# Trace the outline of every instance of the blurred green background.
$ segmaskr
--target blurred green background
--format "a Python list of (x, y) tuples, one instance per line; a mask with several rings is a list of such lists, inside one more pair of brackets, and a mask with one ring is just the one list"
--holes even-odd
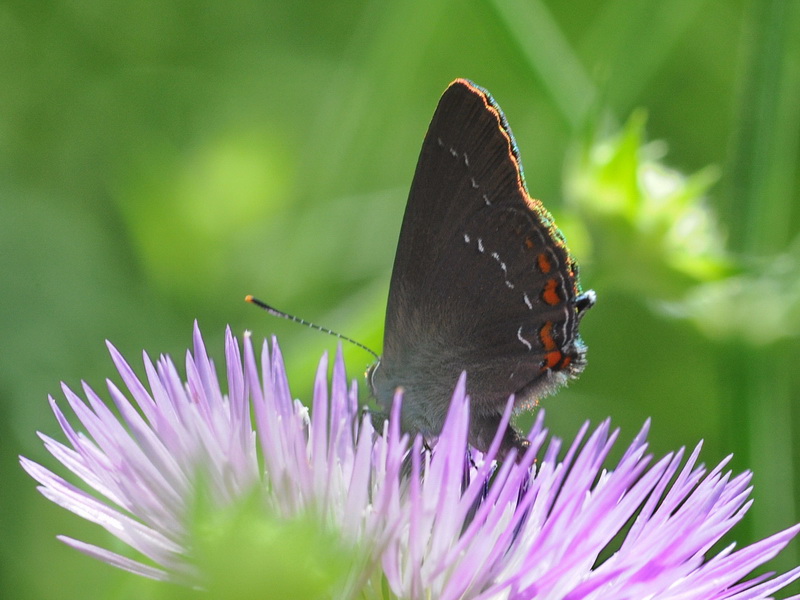
[[(220, 363), (224, 326), (279, 336), (296, 396), (307, 399), (319, 355), (336, 349), (336, 340), (268, 316), (242, 301), (247, 292), (380, 349), (387, 290), (399, 227), (420, 144), (441, 92), (454, 77), (468, 77), (490, 90), (503, 108), (519, 143), (529, 188), (554, 213), (581, 265), (584, 288), (595, 288), (599, 301), (581, 325), (590, 364), (580, 380), (544, 403), (551, 432), (570, 439), (583, 421), (609, 418), (622, 429), (622, 448), (652, 416), (651, 447), (656, 456), (705, 439), (704, 461), (713, 465), (733, 451), (733, 470), (754, 469), (755, 505), (731, 538), (748, 544), (798, 521), (798, 296), (798, 150), (800, 142), (800, 4), (778, 0), (530, 0), (369, 2), (41, 1), (1, 1), (0, 10), (0, 356), (0, 598), (112, 598), (145, 597), (135, 578), (84, 557), (54, 540), (58, 532), (116, 547), (108, 536), (46, 501), (16, 463), (19, 453), (53, 466), (34, 432), (59, 435), (46, 395), (62, 398), (59, 381), (102, 389), (113, 371), (103, 341), (108, 338), (137, 366), (141, 351), (170, 354), (181, 364), (195, 318)], [(782, 571), (800, 563), (800, 542), (796, 541), (770, 566)], [(370, 358), (356, 348), (346, 348), (350, 376), (359, 378)]]

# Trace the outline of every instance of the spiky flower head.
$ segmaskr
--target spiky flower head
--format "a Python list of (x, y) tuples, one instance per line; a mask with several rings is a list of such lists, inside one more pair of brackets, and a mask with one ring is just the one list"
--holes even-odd
[(592, 431), (585, 424), (563, 453), (559, 439), (548, 438), (542, 411), (529, 434), (530, 450), (518, 460), (494, 461), (501, 436), (484, 456), (468, 448), (469, 405), (463, 376), (456, 387), (444, 429), (431, 447), (398, 431), (400, 399), (380, 432), (358, 408), (355, 385), (348, 387), (342, 358), (337, 356), (329, 386), (325, 357), (318, 368), (311, 410), (291, 396), (278, 344), (255, 351), (249, 334), (241, 347), (229, 330), (225, 339), (225, 393), (196, 326), (193, 353), (187, 352), (185, 380), (167, 356), (153, 363), (145, 354), (143, 382), (111, 344), (109, 352), (128, 392), (108, 382), (113, 411), (85, 384), (82, 398), (64, 386), (64, 394), (83, 431), (73, 428), (55, 400), (50, 401), (67, 443), (42, 435), (46, 447), (79, 485), (28, 459), (20, 460), (47, 498), (104, 528), (136, 552), (135, 558), (61, 535), (61, 541), (105, 562), (143, 576), (212, 590), (215, 597), (272, 597), (301, 598), (496, 599), (766, 599), (800, 576), (800, 570), (747, 580), (749, 572), (778, 554), (799, 530), (797, 525), (737, 551), (731, 545), (712, 557), (708, 550), (743, 517), (750, 505), (750, 472), (732, 476), (722, 463), (709, 471), (698, 463), (700, 444), (684, 459), (683, 449), (657, 460), (647, 453), (647, 423), (612, 469), (603, 466), (619, 434), (606, 421)]

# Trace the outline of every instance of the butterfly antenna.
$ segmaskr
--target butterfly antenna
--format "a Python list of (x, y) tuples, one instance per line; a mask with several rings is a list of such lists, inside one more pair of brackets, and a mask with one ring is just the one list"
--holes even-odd
[(350, 343), (364, 350), (370, 354), (377, 360), (379, 360), (379, 355), (369, 348), (361, 343), (353, 339), (332, 330), (308, 321), (277, 309), (250, 295), (246, 295), (245, 301), (257, 306), (274, 316), (289, 320), (333, 336), (337, 338)]

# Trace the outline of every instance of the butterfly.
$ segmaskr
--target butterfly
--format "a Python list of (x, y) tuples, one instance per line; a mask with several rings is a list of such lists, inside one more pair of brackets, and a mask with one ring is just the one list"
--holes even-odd
[[(467, 392), (470, 396), (470, 445), (485, 452), (496, 434), (510, 394), (515, 396), (515, 409), (526, 409), (584, 371), (586, 348), (578, 333), (579, 322), (597, 298), (593, 291), (582, 292), (578, 279), (578, 268), (548, 210), (527, 191), (516, 143), (501, 109), (486, 90), (465, 79), (457, 79), (443, 93), (425, 136), (407, 203), (396, 252), (386, 313), (383, 356), (367, 371), (371, 390), (381, 408), (388, 412), (397, 389), (402, 389), (402, 429), (433, 439), (441, 431), (456, 382), (463, 370), (467, 372)], [(502, 458), (513, 448), (523, 452), (528, 441), (511, 426), (504, 433), (498, 457)]]

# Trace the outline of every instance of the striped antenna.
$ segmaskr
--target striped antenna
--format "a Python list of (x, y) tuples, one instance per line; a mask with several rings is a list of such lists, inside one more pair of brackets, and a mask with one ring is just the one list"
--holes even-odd
[(334, 331), (277, 309), (250, 295), (246, 295), (245, 301), (257, 306), (274, 316), (289, 320), (333, 336), (350, 343), (370, 353), (376, 360), (380, 359), (379, 355), (369, 348), (357, 341)]

